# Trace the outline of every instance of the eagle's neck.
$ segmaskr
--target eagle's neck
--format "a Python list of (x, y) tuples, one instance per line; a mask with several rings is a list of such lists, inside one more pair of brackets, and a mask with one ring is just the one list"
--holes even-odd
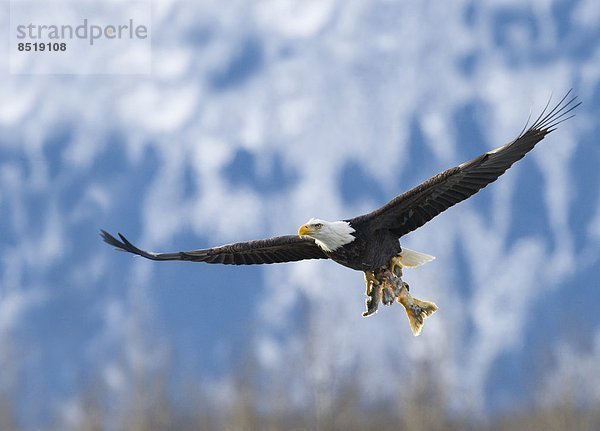
[(324, 225), (319, 234), (314, 236), (315, 243), (322, 249), (327, 252), (333, 252), (339, 248), (354, 241), (357, 238), (352, 234), (356, 231), (347, 221), (336, 221), (334, 222), (328, 222)]

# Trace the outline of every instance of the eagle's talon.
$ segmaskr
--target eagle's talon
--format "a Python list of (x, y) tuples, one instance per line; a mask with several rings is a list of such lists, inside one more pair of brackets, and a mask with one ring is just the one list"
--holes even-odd
[(366, 311), (362, 313), (362, 317), (367, 317), (377, 312), (379, 303), (382, 298), (382, 287), (380, 282), (375, 276), (374, 272), (365, 272), (366, 292), (367, 298), (365, 302), (366, 307)]
[(401, 277), (402, 275), (402, 270), (403, 266), (402, 261), (402, 255), (398, 255), (391, 258), (389, 266), (389, 269), (392, 274), (397, 277)]

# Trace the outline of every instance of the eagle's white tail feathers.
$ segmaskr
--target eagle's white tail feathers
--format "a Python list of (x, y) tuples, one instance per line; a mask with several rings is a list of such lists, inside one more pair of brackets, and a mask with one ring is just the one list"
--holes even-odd
[(435, 259), (434, 256), (419, 252), (408, 249), (403, 247), (400, 256), (400, 260), (403, 267), (410, 268), (414, 268), (425, 264)]

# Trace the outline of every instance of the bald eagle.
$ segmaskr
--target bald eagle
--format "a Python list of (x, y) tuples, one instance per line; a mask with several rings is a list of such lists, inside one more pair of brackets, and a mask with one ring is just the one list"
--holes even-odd
[(313, 218), (299, 228), (297, 235), (287, 235), (190, 251), (163, 253), (145, 251), (135, 246), (119, 233), (120, 240), (102, 229), (101, 234), (104, 241), (120, 250), (158, 261), (175, 260), (238, 265), (267, 264), (298, 261), (308, 259), (330, 259), (346, 267), (364, 272), (367, 287), (366, 316), (374, 313), (380, 301), (388, 306), (396, 300), (404, 306), (413, 335), (418, 335), (423, 325), (423, 320), (438, 309), (433, 303), (416, 299), (409, 294), (409, 285), (401, 280), (402, 268), (418, 266), (432, 260), (433, 256), (401, 248), (399, 238), (420, 227), (448, 208), (468, 198), (495, 180), (528, 152), (560, 123), (572, 117), (571, 113), (579, 104), (569, 91), (556, 105), (550, 108), (550, 99), (542, 112), (530, 127), (526, 126), (516, 139), (509, 143), (436, 175), (412, 189), (396, 197), (380, 208), (370, 213), (349, 219), (337, 221), (327, 221)]

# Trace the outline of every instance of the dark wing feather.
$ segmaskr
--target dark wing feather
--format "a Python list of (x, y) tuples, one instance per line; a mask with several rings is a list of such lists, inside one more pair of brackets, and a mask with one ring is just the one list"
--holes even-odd
[(253, 264), (265, 264), (290, 262), (308, 259), (323, 259), (327, 258), (323, 251), (310, 238), (302, 238), (295, 235), (274, 237), (266, 239), (232, 244), (211, 248), (184, 252), (162, 253), (157, 253), (141, 250), (129, 242), (123, 235), (119, 234), (120, 241), (106, 231), (101, 230), (101, 236), (105, 242), (120, 250), (125, 251), (153, 260), (179, 260), (220, 264), (248, 265)]
[(397, 197), (381, 208), (351, 221), (354, 226), (363, 223), (371, 224), (372, 228), (386, 228), (392, 231), (395, 235), (402, 236), (416, 229), (450, 207), (468, 198), (495, 180), (528, 152), (560, 123), (572, 117), (571, 113), (580, 103), (575, 103), (576, 97), (569, 98), (570, 91), (549, 111), (550, 100), (542, 113), (530, 127), (525, 129), (514, 141), (451, 169), (446, 170), (407, 192)]

